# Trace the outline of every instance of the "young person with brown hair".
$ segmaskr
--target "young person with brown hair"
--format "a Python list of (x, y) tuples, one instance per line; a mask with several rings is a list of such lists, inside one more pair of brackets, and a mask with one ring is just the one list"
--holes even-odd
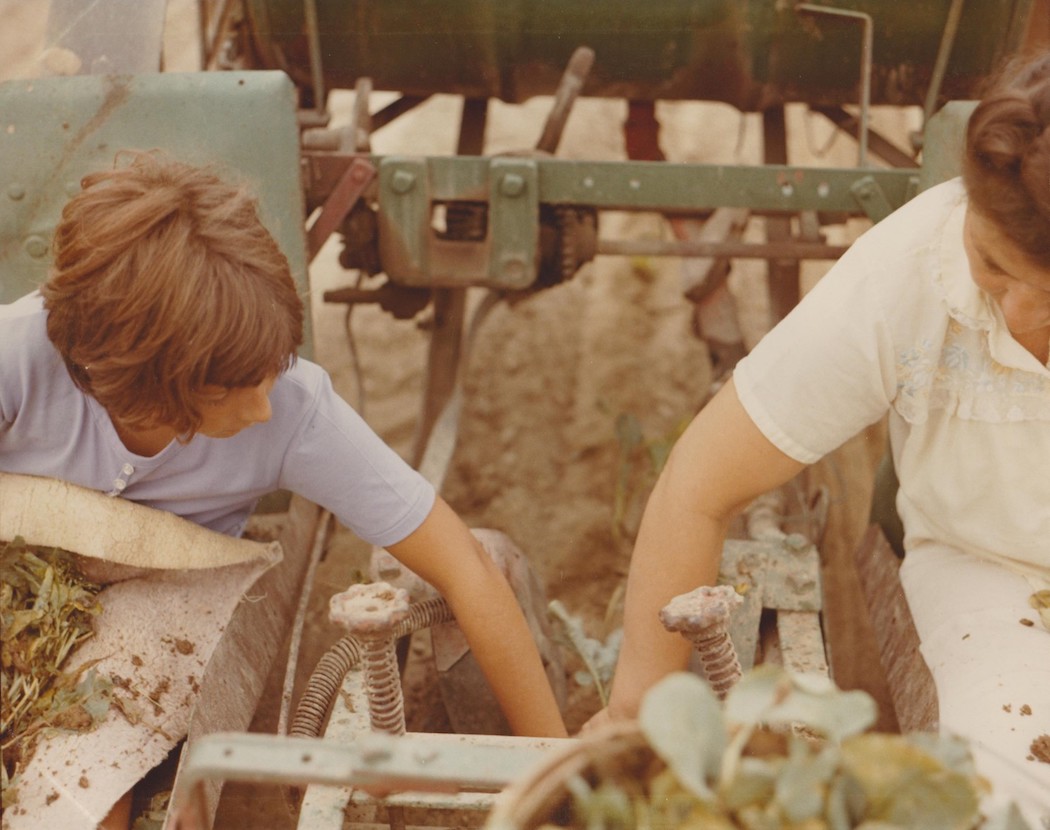
[(1045, 53), (1024, 65), (1011, 67), (990, 90), (969, 120), (962, 177), (927, 190), (867, 232), (800, 303), (737, 367), (734, 377), (697, 416), (678, 442), (648, 502), (633, 555), (626, 596), (625, 637), (608, 708), (590, 722), (633, 716), (645, 691), (664, 675), (687, 665), (688, 643), (663, 629), (657, 613), (672, 597), (715, 580), (729, 521), (755, 497), (786, 482), (867, 426), (888, 415), (891, 448), (900, 484), (897, 505), (905, 530), (901, 580), (938, 693), (941, 730), (969, 738), (979, 770), (995, 785), (991, 802), (1015, 799), (1035, 827), (1050, 826), (1050, 766), (1032, 755), (1033, 740), (1050, 733), (1050, 634), (1028, 602), (1034, 592), (1050, 586), (1050, 54)]
[[(471, 533), (427, 481), (395, 454), (334, 391), (322, 368), (295, 355), (303, 337), (303, 308), (285, 257), (259, 219), (255, 199), (244, 189), (229, 185), (211, 171), (138, 152), (109, 170), (89, 175), (64, 210), (54, 238), (54, 265), (42, 289), (0, 310), (0, 471), (53, 477), (171, 512), (216, 531), (239, 536), (258, 498), (276, 489), (288, 489), (326, 508), (363, 539), (386, 549), (445, 595), (515, 733), (563, 737), (565, 729), (537, 649), (511, 588)], [(124, 803), (113, 812), (108, 827), (125, 823)]]

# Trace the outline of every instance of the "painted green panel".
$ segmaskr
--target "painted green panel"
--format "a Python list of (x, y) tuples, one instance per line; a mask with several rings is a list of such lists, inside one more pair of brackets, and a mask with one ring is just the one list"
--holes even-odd
[(961, 174), (962, 160), (965, 145), (966, 125), (978, 102), (974, 101), (954, 101), (949, 103), (932, 117), (926, 127), (923, 148), (923, 162), (919, 179), (919, 187), (923, 190)]
[[(259, 197), (261, 216), (285, 253), (304, 298), (308, 290), (294, 87), (282, 72), (174, 73), (128, 76), (83, 76), (12, 81), (0, 84), (0, 229), (0, 302), (8, 302), (28, 292), (46, 278), (50, 237), (67, 197), (79, 189), (79, 179), (88, 172), (112, 166), (119, 149), (162, 150), (186, 162), (214, 164), (231, 179), (246, 182)], [(311, 335), (307, 332), (305, 355), (310, 353)]]

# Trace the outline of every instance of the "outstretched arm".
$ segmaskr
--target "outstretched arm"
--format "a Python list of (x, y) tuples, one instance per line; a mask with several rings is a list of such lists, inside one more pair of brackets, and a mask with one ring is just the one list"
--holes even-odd
[(781, 452), (762, 434), (743, 407), (730, 380), (699, 413), (676, 444), (646, 506), (633, 553), (625, 601), (624, 637), (607, 712), (597, 715), (595, 721), (633, 717), (646, 690), (666, 674), (687, 667), (690, 645), (679, 635), (666, 632), (658, 618), (659, 611), (669, 600), (698, 586), (715, 584), (724, 541), (730, 520), (759, 495), (790, 480), (806, 466)]
[(439, 497), (430, 513), (419, 528), (402, 541), (388, 547), (389, 551), (409, 568), (436, 588), (448, 602), (513, 731), (520, 735), (564, 737), (567, 733), (535, 643), (514, 593), (494, 562), (451, 508)]

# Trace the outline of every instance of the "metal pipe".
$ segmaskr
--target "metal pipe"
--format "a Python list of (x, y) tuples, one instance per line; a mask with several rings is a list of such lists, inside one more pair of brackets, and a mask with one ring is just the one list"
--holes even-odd
[(720, 257), (743, 259), (778, 259), (797, 260), (820, 259), (837, 259), (848, 250), (848, 246), (792, 241), (760, 243), (750, 243), (738, 241), (703, 241), (695, 240), (667, 241), (648, 239), (599, 239), (596, 246), (596, 253), (600, 255), (635, 256)]
[(863, 12), (829, 7), (807, 3), (801, 3), (795, 6), (796, 11), (850, 18), (861, 21), (862, 25), (860, 120), (857, 167), (864, 167), (867, 163), (867, 150), (873, 52), (873, 21), (871, 16)]
[(957, 32), (961, 17), (964, 0), (952, 0), (939, 46), (923, 110), (923, 130), (933, 114)]
[(202, 71), (207, 69), (208, 65), (208, 54), (209, 50), (208, 35), (207, 31), (209, 19), (208, 10), (208, 0), (198, 0), (197, 6), (198, 26), (199, 68)]
[(287, 734), (288, 722), (305, 622), (317, 568), (325, 549), (332, 520), (332, 514), (326, 510), (322, 510), (317, 524), (295, 618), (293, 623), (282, 691), (278, 723), (277, 734), (282, 735)]
[(305, 23), (307, 31), (311, 76), (314, 98), (314, 108), (320, 115), (326, 111), (326, 94), (324, 81), (316, 0), (304, 0)]

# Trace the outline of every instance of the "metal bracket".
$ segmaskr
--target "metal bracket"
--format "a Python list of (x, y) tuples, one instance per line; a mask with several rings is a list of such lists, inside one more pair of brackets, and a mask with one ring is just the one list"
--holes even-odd
[(539, 223), (538, 174), (535, 162), (526, 159), (508, 158), (494, 158), (489, 169), (490, 199), (490, 212), (488, 234), (489, 258), (489, 276), (498, 285), (512, 289), (525, 288), (536, 278), (536, 255), (539, 239)]
[(408, 284), (426, 284), (429, 269), (428, 242), (430, 235), (430, 194), (428, 170), (426, 160), (421, 158), (392, 157), (381, 160), (379, 168), (379, 241), (380, 257), (391, 280)]
[[(539, 233), (539, 178), (536, 160), (502, 157), (484, 160), (484, 167), (461, 168), (466, 177), (456, 177), (457, 168), (442, 169), (425, 158), (389, 157), (382, 159), (379, 166), (379, 249), (387, 275), (397, 283), (430, 287), (462, 287), (466, 285), (483, 285), (500, 289), (524, 289), (536, 280)], [(435, 202), (456, 201), (479, 203), (486, 212), (482, 239), (455, 239), (442, 236), (434, 227)], [(435, 190), (451, 190), (457, 194), (453, 200), (434, 199)], [(434, 175), (442, 176), (441, 189), (431, 181)], [(446, 182), (445, 174), (454, 177)]]
[(850, 186), (850, 190), (860, 206), (871, 220), (876, 223), (889, 216), (894, 209), (874, 178), (870, 176), (864, 176), (856, 181)]

